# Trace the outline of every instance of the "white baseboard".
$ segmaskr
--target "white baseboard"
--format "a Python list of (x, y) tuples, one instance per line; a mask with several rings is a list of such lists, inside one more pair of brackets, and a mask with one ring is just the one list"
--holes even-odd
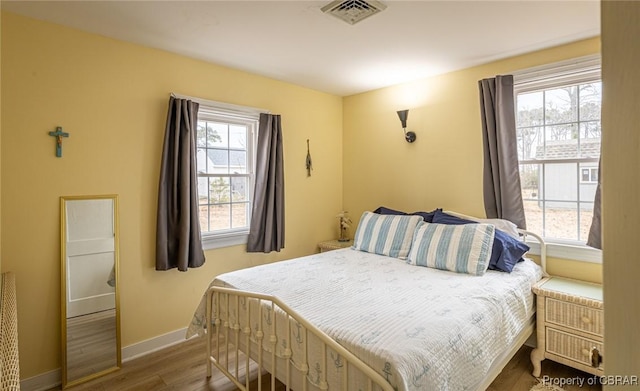
[(133, 344), (123, 348), (122, 351), (122, 359), (123, 363), (170, 346), (178, 344), (186, 341), (185, 337), (187, 328), (183, 328), (156, 337)]
[[(123, 363), (154, 352), (170, 346), (185, 342), (186, 328), (183, 328), (143, 341), (122, 348), (122, 361)], [(61, 385), (61, 369), (59, 368), (32, 377), (21, 380), (20, 385), (22, 391), (44, 391)]]

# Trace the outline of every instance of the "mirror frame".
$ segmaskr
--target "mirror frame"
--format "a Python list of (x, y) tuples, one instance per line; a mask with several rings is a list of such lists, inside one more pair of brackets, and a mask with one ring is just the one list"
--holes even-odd
[[(61, 246), (61, 346), (62, 370), (61, 377), (63, 389), (80, 384), (118, 370), (122, 367), (121, 354), (120, 302), (119, 255), (119, 203), (117, 194), (111, 194), (107, 195), (73, 196), (60, 196)], [(115, 290), (115, 310), (116, 332), (116, 365), (92, 374), (70, 381), (69, 382), (67, 370), (67, 322), (66, 293), (67, 285), (66, 281), (67, 267), (66, 263), (67, 253), (66, 249), (67, 233), (67, 201), (90, 200), (102, 200), (108, 199), (113, 200), (114, 245), (114, 262)]]

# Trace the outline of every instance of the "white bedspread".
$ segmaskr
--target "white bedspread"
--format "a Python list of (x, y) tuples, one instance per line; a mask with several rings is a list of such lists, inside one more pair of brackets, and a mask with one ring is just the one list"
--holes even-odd
[[(380, 373), (398, 390), (473, 390), (486, 375), (493, 361), (507, 348), (529, 320), (534, 311), (531, 286), (542, 277), (541, 269), (531, 260), (519, 263), (511, 274), (491, 270), (481, 277), (409, 265), (398, 259), (347, 249), (342, 249), (227, 273), (216, 278), (211, 285), (225, 286), (277, 296), (295, 310)], [(204, 297), (194, 315), (186, 337), (201, 333), (205, 310)]]

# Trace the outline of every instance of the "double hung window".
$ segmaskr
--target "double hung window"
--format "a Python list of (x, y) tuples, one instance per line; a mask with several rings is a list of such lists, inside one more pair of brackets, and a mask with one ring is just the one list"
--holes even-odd
[(534, 70), (515, 77), (516, 121), (519, 165), (523, 200), (528, 230), (541, 233), (547, 241), (581, 246), (586, 242), (593, 214), (594, 200), (597, 185), (601, 138), (601, 110), (602, 88), (599, 59), (589, 58)]
[(258, 126), (259, 113), (248, 110), (229, 109), (227, 105), (214, 105), (201, 103), (198, 114), (197, 133), (197, 167), (199, 208), (203, 245), (206, 249), (246, 243), (250, 224), (255, 174), (255, 137)]

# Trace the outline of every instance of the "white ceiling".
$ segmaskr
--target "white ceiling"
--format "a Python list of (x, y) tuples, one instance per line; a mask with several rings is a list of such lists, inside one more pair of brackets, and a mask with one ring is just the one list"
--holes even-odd
[(355, 25), (350, 25), (334, 17), (323, 13), (320, 8), (331, 1), (23, 1), (4, 1), (0, 3), (4, 10), (151, 47), (157, 48), (334, 94), (344, 96), (468, 67), (519, 54), (599, 35), (600, 24), (599, 1), (551, 1), (529, 0), (495, 1), (413, 1), (383, 0), (388, 9)]

